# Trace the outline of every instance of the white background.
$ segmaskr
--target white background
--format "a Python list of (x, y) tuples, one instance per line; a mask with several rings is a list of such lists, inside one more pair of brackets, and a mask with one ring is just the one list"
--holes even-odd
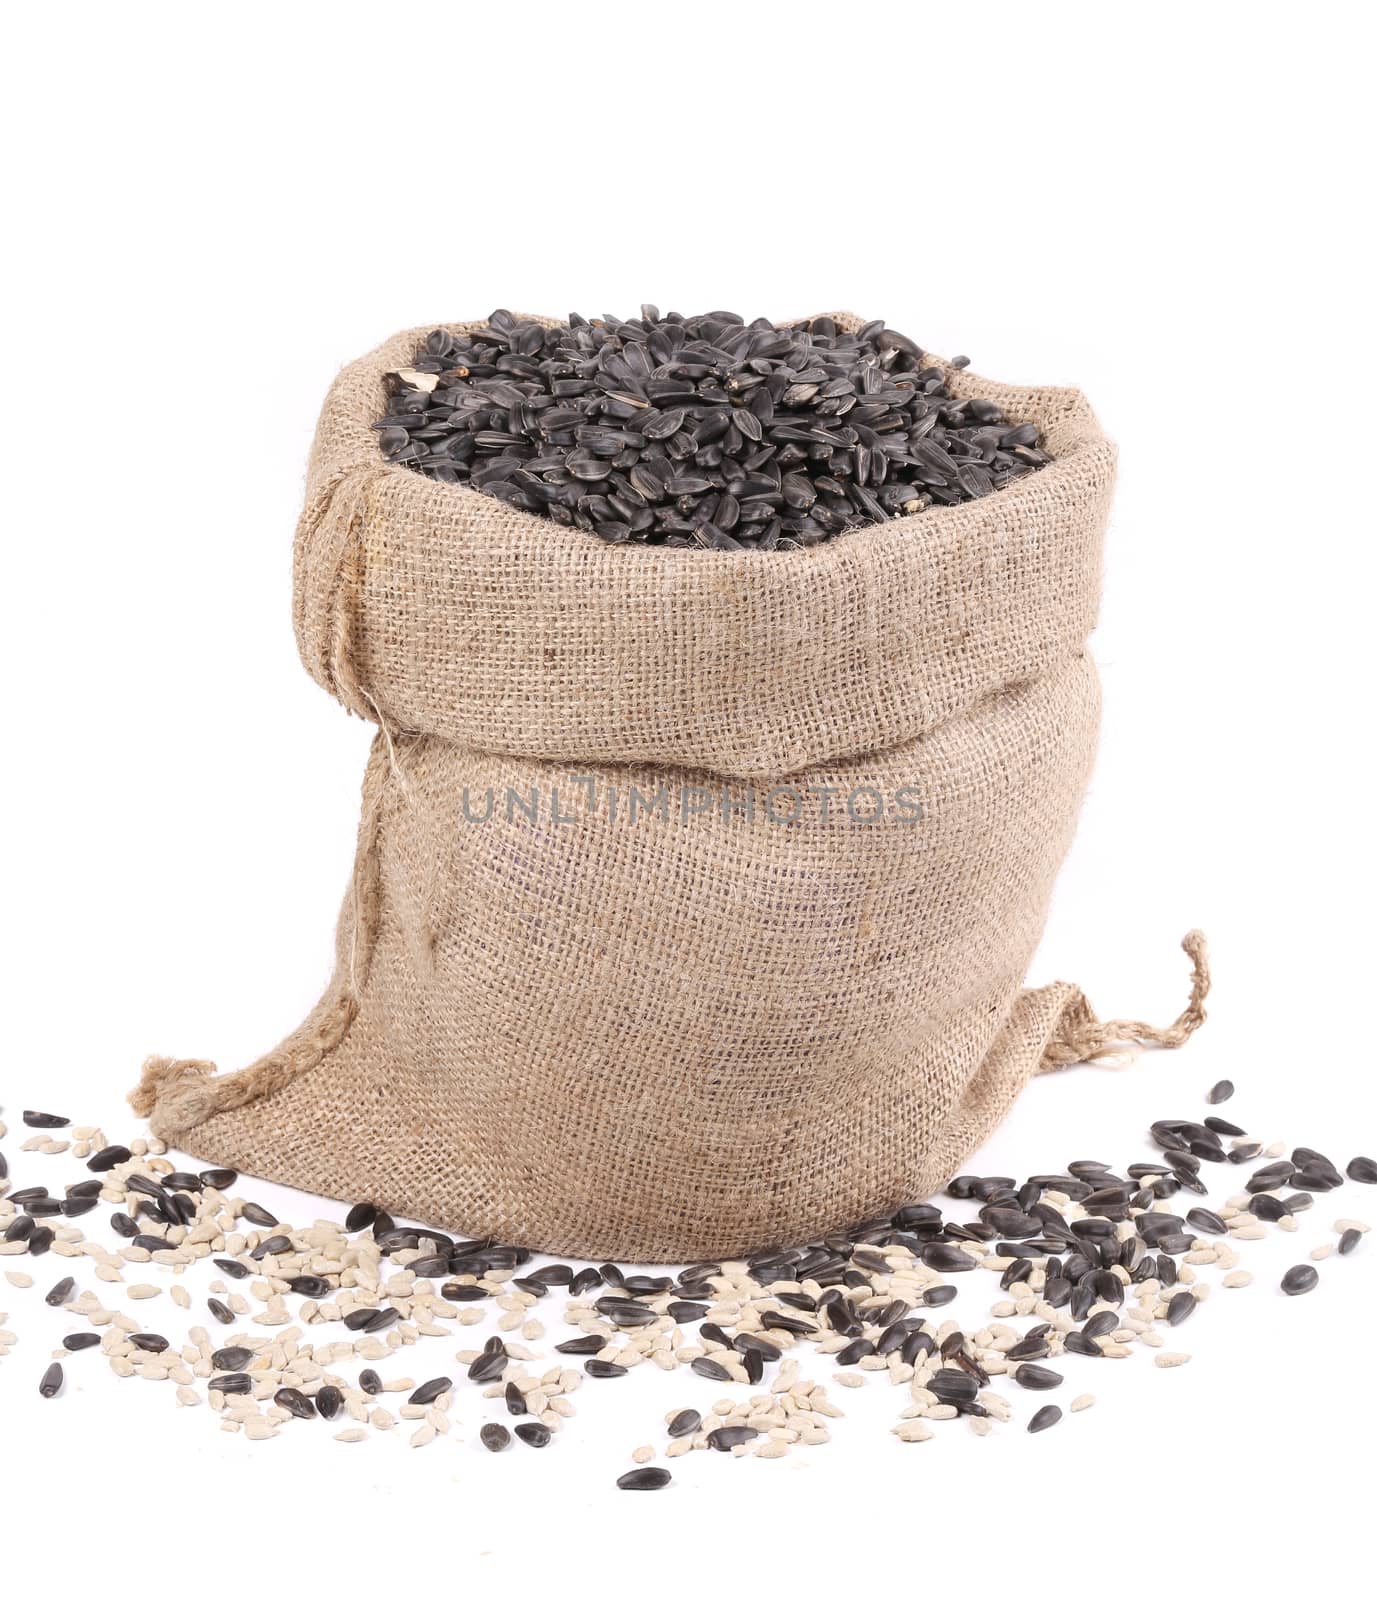
[[(4, 683), (4, 1119), (35, 1101), (129, 1133), (122, 1097), (150, 1049), (244, 1063), (295, 1025), (324, 982), (369, 732), (311, 684), (295, 658), (288, 613), (290, 543), (315, 411), (336, 368), (402, 326), (489, 312), (732, 307), (754, 316), (854, 308), (1001, 379), (1082, 386), (1122, 448), (1098, 654), (1107, 694), (1100, 762), (1031, 979), (1075, 978), (1105, 1015), (1174, 1016), (1185, 993), (1180, 933), (1198, 923), (1212, 938), (1217, 986), (1208, 1027), (1184, 1055), (1038, 1082), (974, 1167), (1022, 1173), (1083, 1156), (1136, 1160), (1151, 1116), (1199, 1114), (1206, 1085), (1233, 1076), (1237, 1116), (1261, 1134), (1349, 1155), (1377, 1150), (1377, 1097), (1365, 1024), (1371, 993), (1372, 279), (1367, 31), (1350, 5), (959, 6), (905, 5), (445, 7), (377, 5), (73, 6), (7, 14), (1, 105), (6, 156)], [(1045, 1435), (944, 1433), (920, 1448), (897, 1445), (888, 1390), (847, 1397), (835, 1445), (772, 1463), (694, 1456), (671, 1494), (623, 1497), (608, 1484), (684, 1388), (650, 1371), (596, 1390), (555, 1449), (489, 1459), (465, 1436), (411, 1453), (394, 1437), (345, 1451), (297, 1427), (267, 1450), (225, 1436), (151, 1385), (114, 1382), (97, 1354), (72, 1359), (68, 1394), (45, 1407), (31, 1391), (61, 1316), (0, 1286), (22, 1344), (0, 1364), (0, 1432), (14, 1522), (124, 1538), (135, 1503), (167, 1515), (149, 1562), (203, 1572), (216, 1529), (279, 1529), (283, 1552), (314, 1549), (312, 1587), (380, 1575), (396, 1530), (448, 1529), (455, 1573), (563, 1573), (589, 1559), (679, 1551), (656, 1587), (687, 1585), (693, 1569), (781, 1582), (849, 1546), (857, 1579), (1006, 1590), (1059, 1546), (1086, 1582), (1125, 1561), (1233, 1591), (1254, 1577), (1286, 1593), (1312, 1558), (1365, 1564), (1374, 1399), (1367, 1372), (1377, 1243), (1325, 1266), (1315, 1295), (1283, 1301), (1275, 1280), (1342, 1213), (1377, 1219), (1374, 1191), (1351, 1186), (1319, 1201), (1302, 1235), (1251, 1249), (1255, 1287), (1214, 1297), (1174, 1342), (1196, 1354), (1190, 1367), (1093, 1363), (1098, 1407)], [(35, 1486), (76, 1457), (107, 1465), (51, 1494)], [(14, 1153), (33, 1182), (77, 1175)], [(195, 1477), (205, 1514), (174, 1492)]]

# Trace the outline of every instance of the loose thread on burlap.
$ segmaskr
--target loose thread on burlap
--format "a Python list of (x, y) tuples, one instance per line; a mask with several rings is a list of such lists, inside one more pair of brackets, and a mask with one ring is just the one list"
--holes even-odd
[(362, 986), (366, 981), (381, 913), (377, 853), (381, 814), (388, 773), (387, 744), (381, 731), (375, 737), (364, 780), (359, 835), (351, 887), (350, 959), (308, 1020), (283, 1044), (238, 1072), (217, 1077), (215, 1064), (205, 1060), (152, 1056), (144, 1062), (139, 1085), (129, 1097), (134, 1111), (149, 1120), (158, 1136), (174, 1139), (213, 1115), (279, 1092), (297, 1077), (319, 1065), (343, 1041), (358, 1012)]
[(329, 603), (331, 611), (328, 671), (339, 699), (351, 713), (378, 724), (363, 783), (360, 824), (350, 888), (349, 961), (310, 1017), (286, 1042), (241, 1071), (221, 1077), (209, 1060), (148, 1057), (130, 1102), (136, 1112), (150, 1120), (159, 1134), (183, 1133), (214, 1114), (275, 1093), (320, 1062), (342, 1042), (356, 1016), (373, 955), (381, 911), (379, 841), (387, 781), (390, 775), (407, 804), (412, 797), (394, 732), (376, 700), (360, 681), (356, 648), (358, 601), (361, 585), (359, 538), (366, 511), (366, 493), (374, 473), (358, 474), (344, 552), (337, 567)]
[(1192, 930), (1182, 940), (1181, 947), (1192, 963), (1192, 980), (1188, 1004), (1175, 1021), (1163, 1029), (1131, 1018), (1100, 1022), (1085, 995), (1078, 990), (1065, 1008), (1037, 1071), (1054, 1071), (1130, 1050), (1141, 1044), (1164, 1049), (1179, 1049), (1206, 1020), (1204, 1004), (1211, 987), (1207, 942), (1201, 930)]

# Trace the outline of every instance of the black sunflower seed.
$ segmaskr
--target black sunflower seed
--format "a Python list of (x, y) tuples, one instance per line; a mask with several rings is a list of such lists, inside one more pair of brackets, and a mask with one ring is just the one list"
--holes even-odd
[(253, 1381), (249, 1374), (241, 1372), (230, 1372), (210, 1379), (207, 1385), (208, 1390), (222, 1393), (242, 1395), (251, 1393), (253, 1386)]
[(1297, 1170), (1291, 1161), (1280, 1160), (1268, 1164), (1250, 1175), (1245, 1186), (1249, 1193), (1257, 1193), (1281, 1188), (1290, 1183)]
[(311, 1274), (302, 1274), (288, 1280), (288, 1289), (307, 1298), (317, 1299), (326, 1297), (330, 1292), (331, 1286), (324, 1278)]
[(1204, 1125), (1213, 1132), (1222, 1136), (1231, 1137), (1242, 1137), (1246, 1134), (1244, 1129), (1222, 1118), (1210, 1116), (1204, 1119)]
[(557, 1352), (570, 1355), (594, 1355), (606, 1345), (607, 1341), (603, 1336), (594, 1334), (563, 1342), (554, 1346)]
[(958, 1246), (939, 1242), (926, 1246), (922, 1252), (922, 1259), (925, 1265), (934, 1271), (945, 1273), (959, 1272), (973, 1270), (977, 1264), (974, 1257)]
[(926, 1388), (944, 1401), (975, 1400), (980, 1386), (975, 1378), (965, 1371), (943, 1368), (932, 1374), (926, 1381)]
[(211, 1359), (212, 1365), (217, 1370), (227, 1372), (239, 1372), (253, 1360), (253, 1351), (245, 1347), (228, 1346), (213, 1352)]
[(1041, 1407), (1029, 1422), (1027, 1431), (1031, 1433), (1041, 1432), (1057, 1424), (1062, 1419), (1062, 1413), (1059, 1407), (1052, 1405)]
[(1206, 1101), (1211, 1105), (1223, 1103), (1232, 1097), (1235, 1091), (1233, 1083), (1227, 1079), (1221, 1079), (1207, 1092)]
[(203, 1187), (219, 1191), (232, 1187), (238, 1178), (238, 1173), (232, 1169), (224, 1168), (211, 1168), (198, 1173)]
[(650, 1308), (634, 1300), (605, 1297), (595, 1302), (595, 1309), (608, 1320), (621, 1327), (635, 1327), (646, 1326), (657, 1321), (659, 1314)]
[(108, 1145), (90, 1157), (86, 1164), (91, 1172), (104, 1173), (132, 1159), (132, 1153), (128, 1148), (121, 1145)]
[(1186, 1222), (1199, 1232), (1217, 1235), (1227, 1234), (1227, 1223), (1214, 1212), (1202, 1207), (1197, 1207), (1187, 1211)]
[(371, 1227), (378, 1214), (377, 1207), (369, 1202), (360, 1202), (350, 1208), (343, 1225), (346, 1232), (352, 1233)]
[(273, 1398), (275, 1404), (293, 1416), (304, 1420), (315, 1418), (316, 1408), (311, 1399), (299, 1390), (292, 1387), (284, 1387), (277, 1390)]
[(706, 1304), (694, 1301), (676, 1300), (669, 1302), (666, 1308), (667, 1312), (678, 1325), (700, 1320), (706, 1316), (709, 1308)]
[(53, 1243), (55, 1236), (51, 1228), (44, 1226), (34, 1227), (28, 1238), (28, 1253), (33, 1256), (38, 1256), (46, 1253)]
[(494, 1453), (502, 1451), (509, 1447), (512, 1441), (510, 1433), (506, 1427), (497, 1423), (487, 1423), (480, 1428), (480, 1439), (485, 1448)]
[(1182, 1323), (1192, 1315), (1198, 1303), (1193, 1295), (1188, 1291), (1180, 1291), (1171, 1297), (1167, 1305), (1167, 1320), (1170, 1325), (1176, 1326)]
[(212, 1264), (228, 1277), (241, 1280), (250, 1276), (250, 1270), (238, 1261), (230, 1258), (212, 1258)]
[(515, 1425), (515, 1436), (533, 1448), (543, 1448), (549, 1444), (552, 1436), (549, 1427), (537, 1421), (531, 1421)]
[(469, 1366), (467, 1375), (473, 1382), (486, 1382), (501, 1374), (508, 1364), (508, 1357), (505, 1350), (483, 1351)]
[(71, 1296), (75, 1287), (75, 1279), (69, 1276), (61, 1279), (49, 1290), (45, 1297), (45, 1303), (53, 1307), (62, 1306)]
[(664, 1489), (673, 1481), (668, 1469), (653, 1467), (639, 1467), (621, 1475), (616, 1481), (616, 1487), (621, 1490), (636, 1491), (648, 1491)]
[(1377, 1184), (1377, 1161), (1367, 1157), (1357, 1156), (1350, 1161), (1346, 1169), (1346, 1174), (1351, 1180), (1369, 1184)]
[(359, 1373), (359, 1388), (366, 1394), (374, 1396), (383, 1392), (383, 1383), (381, 1377), (374, 1369), (366, 1368)]
[(1314, 1266), (1307, 1264), (1299, 1264), (1289, 1269), (1282, 1277), (1280, 1286), (1283, 1292), (1291, 1297), (1309, 1292), (1318, 1284), (1319, 1276)]
[(72, 1352), (76, 1352), (97, 1346), (101, 1343), (101, 1336), (93, 1332), (77, 1332), (64, 1337), (62, 1342), (65, 1349)]
[(254, 1202), (249, 1201), (243, 1203), (240, 1213), (243, 1219), (259, 1227), (270, 1228), (278, 1226), (278, 1219), (265, 1208)]
[(321, 1387), (314, 1397), (315, 1409), (324, 1420), (332, 1420), (340, 1413), (344, 1403), (344, 1398), (340, 1388), (328, 1384)]
[(691, 1362), (691, 1370), (706, 1378), (716, 1381), (728, 1382), (733, 1381), (733, 1374), (720, 1363), (708, 1356), (699, 1356)]
[(628, 1368), (618, 1363), (594, 1358), (584, 1362), (584, 1371), (591, 1377), (603, 1379), (610, 1379), (623, 1377), (629, 1372)]
[(1066, 1334), (1063, 1343), (1063, 1347), (1066, 1351), (1090, 1357), (1103, 1357), (1103, 1351), (1099, 1344), (1077, 1329)]
[(63, 1386), (65, 1376), (63, 1367), (60, 1362), (53, 1362), (47, 1368), (39, 1382), (39, 1394), (45, 1398), (53, 1398), (59, 1394)]
[(128, 1341), (137, 1348), (149, 1353), (159, 1354), (169, 1349), (169, 1342), (167, 1338), (157, 1334), (136, 1332), (127, 1335)]
[(1030, 1363), (1024, 1363), (1018, 1367), (1014, 1375), (1016, 1381), (1020, 1386), (1032, 1390), (1045, 1390), (1061, 1385), (1064, 1376), (1050, 1368)]
[(1359, 1229), (1350, 1227), (1343, 1230), (1337, 1247), (1339, 1253), (1345, 1255), (1352, 1252), (1361, 1241), (1362, 1234)]
[(731, 1425), (717, 1428), (708, 1434), (707, 1441), (709, 1448), (723, 1452), (728, 1452), (737, 1446), (748, 1442), (758, 1436), (758, 1429), (742, 1425)]
[(409, 1397), (409, 1403), (415, 1405), (429, 1405), (440, 1395), (446, 1393), (453, 1387), (452, 1380), (445, 1376), (439, 1376), (421, 1384)]
[(214, 1297), (209, 1297), (206, 1303), (211, 1315), (219, 1322), (225, 1325), (232, 1324), (235, 1320), (235, 1315), (225, 1303)]
[(383, 457), (442, 483), (465, 483), (523, 512), (543, 515), (608, 540), (732, 552), (800, 549), (869, 523), (981, 496), (1050, 460), (1032, 422), (1010, 426), (992, 400), (952, 395), (948, 371), (929, 361), (915, 343), (873, 321), (854, 333), (826, 318), (783, 328), (720, 311), (686, 318), (645, 307), (639, 320), (573, 318), (554, 329), (498, 311), (470, 335), (434, 330), (414, 356), (413, 367), (388, 375), (385, 414), (374, 423)]
[(69, 1118), (52, 1113), (28, 1110), (22, 1112), (22, 1120), (27, 1126), (37, 1129), (55, 1129), (68, 1126), (70, 1122)]
[(672, 1439), (691, 1435), (697, 1431), (702, 1421), (699, 1411), (692, 1409), (685, 1409), (676, 1413), (669, 1422), (667, 1432)]

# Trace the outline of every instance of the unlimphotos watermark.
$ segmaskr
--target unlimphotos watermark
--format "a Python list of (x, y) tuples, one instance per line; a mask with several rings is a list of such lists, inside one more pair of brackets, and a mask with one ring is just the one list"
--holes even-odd
[(651, 788), (605, 784), (592, 775), (577, 775), (564, 786), (471, 790), (465, 786), (461, 796), (463, 822), (481, 826), (496, 821), (568, 825), (596, 815), (612, 823), (635, 823), (643, 819), (684, 823), (707, 815), (787, 826), (852, 824), (864, 826), (886, 821), (915, 824), (924, 817), (920, 791), (906, 784), (890, 792), (868, 784), (849, 788), (807, 783), (774, 785), (763, 792), (720, 786), (659, 784)]

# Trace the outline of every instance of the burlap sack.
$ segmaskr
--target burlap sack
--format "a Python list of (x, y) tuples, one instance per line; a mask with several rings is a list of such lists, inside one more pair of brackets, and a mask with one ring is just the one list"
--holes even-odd
[(356, 868), (339, 923), (335, 979), (303, 1027), (252, 1067), (222, 1078), (207, 1062), (151, 1059), (133, 1099), (162, 1137), (206, 1159), (462, 1231), (573, 1255), (670, 1262), (814, 1237), (935, 1191), (1003, 1116), (1032, 1073), (1101, 1053), (1119, 1037), (1177, 1045), (1199, 1024), (1207, 982), (1198, 935), (1185, 941), (1196, 970), (1190, 1006), (1169, 1030), (1098, 1022), (1074, 985), (1021, 989), (1094, 756), (1099, 688), (1084, 644), (1094, 622), (1115, 452), (1077, 391), (1008, 388), (959, 372), (952, 383), (1042, 427), (1055, 462), (985, 500), (874, 526), (806, 552), (740, 555), (618, 547), (381, 461), (371, 423), (383, 410), (383, 374), (408, 362), (425, 330), (410, 330), (346, 369), (330, 391), (315, 442), (295, 558), (295, 623), (305, 665), (344, 705), (380, 724), (366, 775)]

